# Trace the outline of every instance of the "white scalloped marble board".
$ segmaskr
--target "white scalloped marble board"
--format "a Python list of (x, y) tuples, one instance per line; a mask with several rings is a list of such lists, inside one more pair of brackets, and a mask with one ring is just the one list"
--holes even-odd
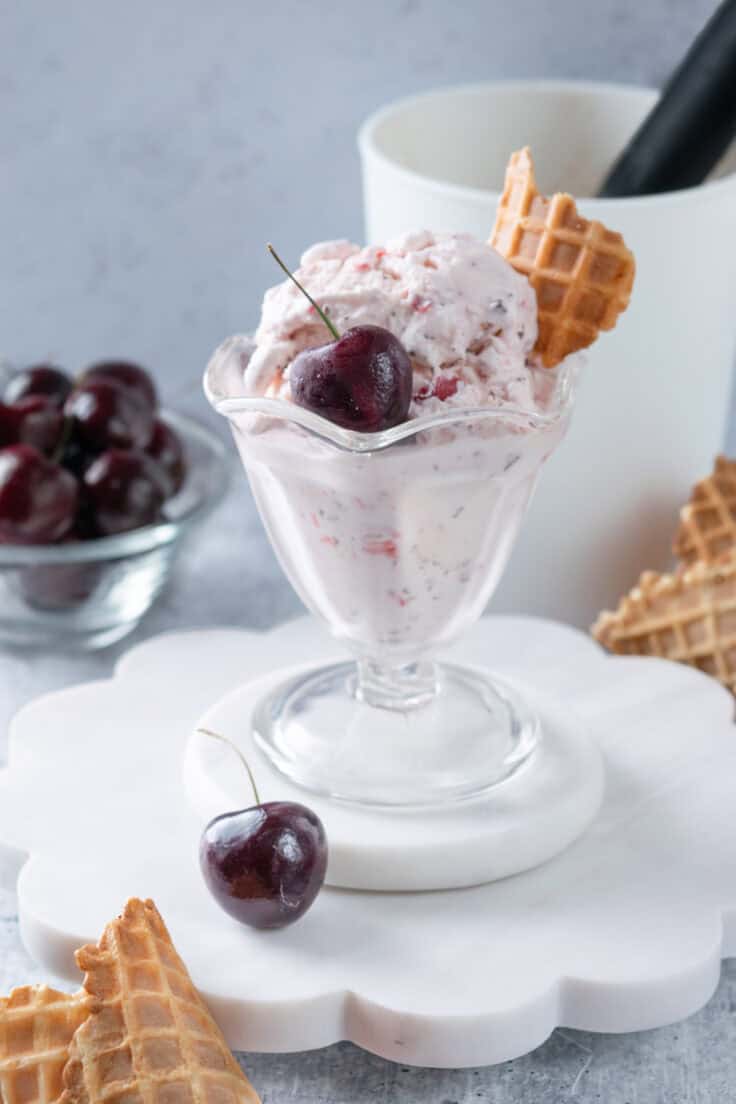
[(455, 659), (486, 664), (575, 706), (603, 753), (607, 772), (603, 806), (592, 827), (565, 852), (534, 870), (478, 888), (426, 893), (372, 893), (325, 889), (302, 922), (281, 932), (260, 933), (241, 928), (219, 911), (201, 884), (195, 858), (200, 822), (188, 803), (180, 775), (183, 749), (196, 718), (229, 689), (277, 667), (333, 654), (334, 648), (309, 621), (296, 621), (264, 636), (232, 630), (173, 634), (152, 640), (128, 653), (114, 679), (63, 691), (26, 706), (12, 725), (9, 768), (0, 778), (0, 841), (29, 857), (18, 880), (21, 930), (28, 949), (52, 971), (76, 980), (72, 950), (97, 935), (130, 894), (154, 896), (180, 950), (234, 1049), (300, 1051), (346, 1038), (389, 1059), (418, 1065), (465, 1066), (505, 1061), (536, 1047), (557, 1025), (602, 1031), (638, 1030), (682, 1018), (704, 1004), (716, 986), (721, 958), (736, 955), (736, 735), (731, 697), (705, 675), (658, 660), (605, 657), (585, 635), (559, 625), (528, 619), (485, 619), (452, 654)]

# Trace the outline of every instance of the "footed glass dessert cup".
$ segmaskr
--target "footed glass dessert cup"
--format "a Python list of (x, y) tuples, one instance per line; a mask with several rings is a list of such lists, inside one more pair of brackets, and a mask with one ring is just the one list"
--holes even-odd
[(255, 743), (271, 763), (295, 784), (323, 795), (360, 804), (400, 807), (437, 806), (478, 797), (522, 767), (533, 755), (541, 737), (539, 721), (518, 690), (485, 671), (440, 663), (434, 658), (482, 615), (507, 563), (542, 466), (564, 437), (574, 402), (575, 365), (549, 373), (549, 397), (544, 414), (511, 408), (453, 409), (370, 435), (348, 431), (301, 407), (279, 399), (236, 396), (249, 350), (243, 339), (231, 339), (213, 357), (204, 382), (213, 407), (228, 419), (260, 513), (278, 560), (301, 599), (353, 657), (348, 661), (315, 668), (285, 681), (258, 703), (252, 719)]

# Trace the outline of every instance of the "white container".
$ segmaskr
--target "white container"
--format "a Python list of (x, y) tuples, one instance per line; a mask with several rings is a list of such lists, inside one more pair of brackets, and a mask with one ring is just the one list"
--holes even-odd
[[(678, 508), (686, 500), (692, 483), (707, 472), (723, 443), (729, 407), (736, 324), (736, 157), (731, 152), (715, 179), (700, 187), (662, 195), (625, 199), (581, 199), (580, 210), (620, 231), (636, 254), (637, 273), (631, 305), (614, 332), (602, 335), (590, 352), (569, 437), (542, 474), (543, 492), (535, 499), (517, 547), (493, 603), (494, 610), (541, 614), (587, 627), (601, 608), (612, 606), (644, 568), (668, 568)], [(581, 198), (595, 193), (608, 168), (657, 98), (654, 90), (606, 84), (567, 82), (505, 82), (439, 90), (390, 105), (366, 121), (360, 132), (367, 240), (376, 243), (413, 228), (470, 232), (485, 239), (489, 234), (509, 152), (526, 144), (532, 147), (541, 191), (565, 190)]]

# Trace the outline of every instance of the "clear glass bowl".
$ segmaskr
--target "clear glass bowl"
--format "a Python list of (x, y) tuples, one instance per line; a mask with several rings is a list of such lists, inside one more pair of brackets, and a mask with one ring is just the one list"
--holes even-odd
[(194, 527), (203, 521), (225, 492), (228, 469), (225, 447), (212, 433), (187, 417), (165, 411), (161, 417), (180, 435), (187, 454), (188, 474), (182, 490), (166, 503), (163, 521), (125, 534), (84, 542), (50, 546), (20, 546), (0, 545), (0, 643), (58, 650), (92, 650), (112, 644), (132, 631), (155, 600), (167, 580), (178, 548)]
[(573, 404), (576, 365), (570, 365), (547, 377), (549, 392), (544, 414), (516, 409), (453, 409), (376, 434), (353, 433), (291, 403), (273, 399), (236, 397), (250, 348), (246, 339), (230, 339), (212, 358), (204, 386), (213, 407), (228, 418), (266, 530), (279, 560), (299, 596), (353, 655), (354, 661), (320, 668), (280, 686), (257, 706), (252, 722), (257, 746), (282, 773), (308, 789), (352, 802), (412, 807), (452, 802), (477, 796), (513, 773), (532, 755), (540, 737), (538, 721), (517, 691), (486, 673), (437, 664), (434, 653), (458, 638), (483, 612), (506, 565), (541, 468), (565, 434)]

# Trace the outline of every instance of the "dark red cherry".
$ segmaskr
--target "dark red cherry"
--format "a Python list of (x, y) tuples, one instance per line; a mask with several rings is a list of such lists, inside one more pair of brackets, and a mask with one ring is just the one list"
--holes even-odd
[(153, 461), (144, 454), (132, 451), (113, 449), (105, 452), (95, 459), (84, 473), (82, 491), (85, 508), (100, 535), (110, 535), (136, 529), (158, 520), (164, 499), (160, 478)]
[[(104, 576), (105, 568), (103, 564), (82, 562), (65, 563), (31, 566), (23, 569), (21, 576), (21, 588), (26, 601), (38, 609), (49, 611), (56, 611), (73, 609), (89, 599)], [(65, 545), (80, 539), (78, 534), (73, 530), (61, 543)]]
[(113, 381), (100, 378), (88, 378), (72, 391), (64, 406), (65, 414), (72, 419), (76, 438), (82, 446), (93, 452), (113, 448), (117, 449), (146, 448), (152, 438), (154, 415), (152, 407), (142, 401), (137, 393)]
[(147, 407), (156, 408), (159, 403), (156, 388), (150, 373), (140, 366), (132, 362), (115, 360), (98, 362), (92, 365), (84, 371), (81, 379), (85, 382), (92, 378), (103, 379), (117, 383), (132, 391)]
[(292, 397), (295, 402), (345, 428), (361, 432), (376, 432), (390, 428), (406, 420), (411, 400), (413, 379), (410, 359), (402, 344), (388, 331), (378, 326), (362, 325), (348, 330), (336, 341), (319, 347), (303, 350), (292, 362), (289, 375)]
[(62, 412), (56, 402), (51, 398), (41, 395), (30, 395), (11, 404), (0, 403), (0, 447), (18, 443), (28, 444), (45, 453), (53, 453), (61, 439), (64, 421)]
[(77, 482), (72, 475), (43, 456), (38, 450), (27, 444), (17, 444), (0, 451), (0, 544), (39, 544), (55, 542), (63, 538), (73, 526), (78, 500)]
[(62, 406), (72, 388), (72, 382), (69, 376), (59, 368), (49, 364), (38, 364), (20, 370), (11, 377), (4, 390), (3, 399), (4, 403), (15, 403), (30, 396), (43, 396), (54, 401), (58, 406)]
[(324, 827), (315, 813), (300, 804), (288, 802), (269, 802), (217, 817), (204, 829), (200, 844), (200, 863), (204, 879), (211, 893), (226, 912), (243, 923), (258, 929), (270, 929), (283, 927), (299, 919), (310, 907), (323, 884), (327, 865), (328, 850)]
[(184, 482), (186, 474), (186, 462), (184, 450), (181, 440), (174, 430), (163, 420), (157, 419), (154, 425), (153, 436), (145, 452), (156, 462), (162, 474), (165, 495), (167, 499), (176, 494), (181, 488)]

